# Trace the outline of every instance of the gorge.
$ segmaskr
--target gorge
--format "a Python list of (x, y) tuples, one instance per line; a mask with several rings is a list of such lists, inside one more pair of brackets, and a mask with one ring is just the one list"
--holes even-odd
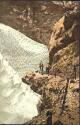
[[(79, 57), (80, 53), (79, 48), (80, 42), (80, 2), (76, 1), (36, 1), (16, 0), (11, 1), (9, 0), (5, 1), (0, 0), (0, 41), (0, 68), (1, 66), (0, 75), (0, 88), (1, 91), (0, 96), (2, 97), (0, 103), (0, 107), (2, 107), (0, 110), (1, 116), (0, 123), (13, 123), (11, 122), (19, 123), (23, 123), (31, 125), (38, 124), (46, 124), (48, 116), (46, 116), (47, 112), (52, 112), (52, 121), (53, 125), (60, 122), (64, 125), (79, 125), (79, 94), (80, 90), (79, 85), (79, 74), (80, 66)], [(48, 61), (51, 68), (49, 74), (39, 72), (39, 64), (42, 59), (45, 68)], [(25, 81), (25, 84), (21, 80), (22, 77)], [(76, 74), (75, 71), (75, 65), (76, 67)]]

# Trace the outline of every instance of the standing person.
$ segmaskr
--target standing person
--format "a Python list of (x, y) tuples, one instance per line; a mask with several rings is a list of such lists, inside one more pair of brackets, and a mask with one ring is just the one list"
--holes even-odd
[(39, 66), (41, 73), (43, 72), (44, 68), (43, 62), (41, 61), (39, 65)]
[(49, 76), (49, 72), (51, 68), (50, 64), (48, 63), (46, 67), (46, 72)]
[(76, 65), (74, 65), (74, 77), (76, 81)]
[(46, 125), (52, 125), (52, 112), (51, 111), (47, 111), (46, 116), (47, 116)]

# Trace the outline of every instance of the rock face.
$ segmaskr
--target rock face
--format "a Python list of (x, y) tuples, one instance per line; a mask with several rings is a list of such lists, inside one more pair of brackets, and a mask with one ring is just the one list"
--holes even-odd
[(72, 66), (77, 63), (78, 63), (79, 51), (79, 44), (78, 46), (79, 41), (80, 37), (79, 39), (80, 33), (80, 13), (79, 8), (74, 8), (74, 10), (67, 13), (53, 26), (53, 32), (51, 36), (51, 38), (49, 44), (49, 63), (55, 68), (59, 68), (61, 70), (63, 69), (64, 70), (71, 66), (72, 64)]
[[(25, 0), (23, 1), (18, 0), (16, 1), (17, 2), (8, 0), (8, 2), (4, 1), (0, 1), (1, 7), (0, 5), (1, 12), (0, 10), (1, 21), (5, 24), (12, 26), (14, 28), (18, 29), (25, 34), (30, 37), (37, 41), (45, 44), (48, 44), (49, 51), (49, 62), (52, 67), (52, 70), (58, 73), (56, 77), (53, 74), (48, 76), (46, 73), (46, 75), (37, 73), (22, 79), (25, 82), (30, 85), (33, 90), (38, 93), (42, 95), (43, 99), (43, 101), (40, 114), (31, 121), (30, 124), (46, 124), (46, 115), (47, 111), (51, 111), (53, 115), (52, 122), (53, 123), (58, 124), (62, 122), (65, 125), (78, 125), (79, 121), (79, 101), (78, 103), (79, 98), (78, 94), (79, 92), (79, 88), (78, 78), (76, 81), (72, 80), (69, 82), (72, 82), (68, 85), (67, 79), (65, 79), (65, 77), (68, 73), (68, 76), (73, 77), (74, 75), (73, 73), (72, 75), (73, 65), (78, 63), (79, 53), (79, 48), (78, 43), (80, 32), (79, 28), (80, 26), (79, 21), (80, 23), (80, 14), (78, 10), (80, 10), (75, 8), (74, 10), (67, 13), (62, 17), (64, 10), (62, 4), (57, 4), (53, 2), (48, 2), (38, 1), (34, 2), (32, 1), (30, 2)], [(51, 38), (49, 44), (48, 43), (48, 42), (51, 32), (52, 32)], [(62, 73), (63, 77), (60, 77), (59, 73)], [(72, 10), (74, 8), (72, 5), (72, 9), (69, 7), (67, 8)], [(54, 25), (53, 27), (52, 25), (52, 21)]]
[[(50, 41), (48, 45), (49, 53), (49, 62), (52, 67), (51, 71), (54, 73), (55, 71), (56, 73), (56, 78), (53, 74), (48, 76), (48, 75), (45, 76), (44, 74), (42, 75), (37, 74), (31, 79), (32, 83), (30, 83), (31, 86), (33, 90), (42, 95), (43, 99), (43, 103), (42, 105), (40, 114), (32, 120), (29, 124), (46, 124), (47, 122), (47, 116), (46, 118), (47, 111), (50, 111), (52, 114), (52, 121), (53, 125), (60, 125), (58, 124), (67, 125), (75, 125), (79, 124), (79, 82), (79, 78), (78, 73), (79, 75), (79, 71), (78, 69), (77, 76), (78, 77), (75, 81), (74, 78), (74, 71), (73, 66), (79, 64), (79, 53), (80, 27), (80, 10), (79, 6), (76, 6), (72, 11), (68, 11), (58, 22), (54, 24), (53, 29), (53, 30)], [(66, 77), (69, 77), (69, 79), (67, 78), (66, 80)], [(39, 77), (36, 76), (38, 75)]]
[[(63, 125), (71, 125), (69, 124), (77, 125), (79, 122), (79, 114), (78, 110), (79, 104), (78, 98), (79, 99), (78, 93), (79, 95), (79, 90), (78, 86), (79, 84), (77, 80), (73, 83), (73, 81), (72, 80), (70, 84), (67, 83), (66, 79), (59, 76), (49, 75), (46, 74), (42, 75), (38, 73), (34, 73), (36, 74), (27, 74), (25, 79), (27, 84), (29, 84), (33, 90), (42, 96), (42, 102), (43, 102), (39, 110), (40, 111), (38, 116), (34, 117), (29, 123), (29, 125), (33, 125), (35, 124), (37, 125), (42, 124), (47, 124), (48, 116), (46, 116), (48, 112), (51, 112), (52, 114), (52, 124), (54, 125), (58, 123), (56, 122), (63, 123)], [(57, 124), (60, 125), (62, 124)]]
[(0, 0), (0, 22), (10, 26), (13, 28), (18, 30), (34, 40), (35, 40), (42, 43), (47, 44), (50, 38), (51, 32), (52, 32), (51, 28), (52, 24), (53, 24), (63, 15), (64, 11), (64, 10), (63, 6), (55, 3), (51, 1), (50, 2), (48, 1), (39, 1), (31, 0), (33, 1), (23, 0), (12, 0), (14, 1), (9, 0), (5, 1), (6, 0)]

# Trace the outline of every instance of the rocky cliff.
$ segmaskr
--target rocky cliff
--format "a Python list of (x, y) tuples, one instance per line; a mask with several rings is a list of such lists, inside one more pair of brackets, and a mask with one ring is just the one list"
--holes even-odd
[(51, 2), (47, 1), (40, 1), (30, 0), (32, 1), (26, 0), (6, 0), (8, 1), (4, 0), (0, 0), (0, 22), (5, 24), (11, 26), (11, 27), (16, 29), (23, 33), (27, 36), (33, 39), (34, 40), (35, 40), (42, 43), (47, 44), (50, 38), (51, 33), (52, 31), (51, 26), (52, 28), (52, 24), (54, 24), (58, 19), (62, 17), (62, 16), (65, 11), (62, 4), (59, 4), (61, 5), (54, 3), (56, 2), (49, 1)]
[[(29, 125), (34, 124), (47, 124), (51, 119), (48, 119), (51, 117), (46, 115), (48, 114), (46, 113), (52, 113), (52, 118), (51, 124), (56, 125), (78, 125), (79, 123), (79, 90), (80, 92), (79, 85), (79, 75), (78, 77), (79, 71), (78, 66), (77, 71), (77, 78), (75, 79), (74, 69), (74, 65), (79, 66), (79, 53), (80, 27), (80, 23), (79, 25), (80, 19), (80, 11), (79, 7), (80, 6), (76, 7), (71, 11), (66, 12), (63, 17), (56, 22), (53, 26), (53, 31), (48, 45), (49, 53), (49, 62), (52, 67), (51, 69), (51, 73), (50, 75), (44, 74), (42, 75), (37, 73), (30, 76), (27, 76), (25, 80), (27, 84), (31, 85), (31, 88), (36, 92), (42, 95), (43, 101), (43, 102), (40, 108), (40, 112), (38, 116), (32, 119), (33, 120), (29, 122)], [(27, 81), (28, 79), (29, 83)], [(56, 76), (55, 74), (56, 72)]]
[[(79, 121), (79, 101), (78, 103), (79, 97), (79, 83), (78, 79), (74, 80), (73, 68), (74, 64), (78, 64), (79, 60), (79, 46), (78, 44), (80, 32), (80, 23), (79, 25), (80, 19), (80, 15), (79, 11), (80, 9), (74, 8), (75, 6), (71, 2), (70, 6), (65, 2), (62, 3), (50, 1), (35, 1), (17, 0), (15, 3), (15, 0), (11, 1), (11, 0), (4, 1), (6, 0), (0, 0), (0, 22), (8, 25), (20, 31), (26, 35), (37, 41), (48, 45), (49, 53), (49, 62), (52, 67), (51, 70), (52, 70), (52, 74), (48, 76), (49, 75), (45, 74), (42, 75), (38, 73), (32, 74), (28, 76), (23, 79), (27, 84), (29, 84), (34, 91), (42, 95), (43, 101), (40, 111), (40, 114), (32, 120), (29, 124), (46, 124), (47, 119), (48, 117), (46, 116), (47, 112), (48, 111), (52, 112), (52, 124), (56, 125), (60, 123), (58, 121), (60, 121), (65, 125), (78, 125)], [(67, 81), (69, 80), (65, 78), (70, 75), (70, 81)], [(56, 77), (55, 78), (54, 72), (56, 73)], [(63, 7), (63, 3), (65, 7), (66, 5), (66, 8)], [(54, 124), (57, 121), (58, 122), (57, 124)], [(69, 85), (66, 83), (70, 83)]]
[(49, 62), (51, 66), (52, 64), (53, 69), (54, 69), (58, 70), (59, 68), (59, 71), (67, 74), (68, 72), (68, 75), (72, 75), (70, 73), (70, 69), (71, 71), (74, 65), (79, 63), (79, 43), (80, 37), (79, 39), (80, 33), (80, 12), (79, 7), (75, 7), (73, 11), (67, 12), (55, 25), (54, 23), (53, 30), (49, 44)]
[[(79, 121), (79, 100), (79, 90), (78, 85), (79, 87), (79, 82), (78, 80), (72, 81), (68, 84), (66, 79), (61, 77), (57, 75), (56, 77), (53, 75), (48, 75), (46, 74), (42, 75), (38, 73), (35, 73), (31, 74), (27, 74), (25, 78), (25, 83), (30, 85), (32, 90), (33, 90), (42, 96), (42, 104), (38, 110), (39, 110), (39, 115), (35, 117), (28, 123), (27, 124), (32, 125), (36, 125), (43, 124), (41, 125), (47, 124), (47, 119), (48, 121), (49, 116), (47, 116), (47, 113), (50, 112), (52, 113), (52, 124), (54, 125), (78, 125)], [(57, 121), (59, 123), (57, 124), (56, 123)], [(60, 122), (63, 124), (59, 124)], [(26, 125), (26, 122), (25, 124)]]

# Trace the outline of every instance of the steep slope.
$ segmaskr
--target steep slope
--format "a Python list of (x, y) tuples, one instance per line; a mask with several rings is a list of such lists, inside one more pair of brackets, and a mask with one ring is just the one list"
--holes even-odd
[(62, 72), (68, 74), (66, 73), (70, 73), (65, 70), (68, 70), (69, 71), (73, 69), (74, 64), (78, 64), (79, 62), (78, 58), (79, 56), (79, 41), (80, 37), (79, 39), (80, 33), (80, 13), (79, 8), (77, 9), (75, 8), (74, 10), (67, 13), (53, 26), (53, 32), (51, 36), (51, 38), (49, 44), (49, 60), (50, 66), (51, 64), (53, 68), (57, 70), (59, 69)]
[[(43, 103), (40, 110), (40, 114), (31, 121), (29, 125), (34, 124), (47, 124), (48, 118), (50, 118), (49, 121), (52, 120), (52, 124), (55, 125), (78, 125), (79, 123), (79, 91), (80, 93), (79, 84), (79, 57), (80, 53), (79, 49), (80, 35), (80, 7), (78, 6), (76, 6), (72, 11), (68, 11), (58, 22), (54, 24), (53, 28), (53, 32), (51, 36), (51, 38), (48, 45), (49, 53), (49, 62), (52, 67), (50, 71), (51, 75), (44, 74), (42, 75), (37, 73), (30, 76), (25, 77), (26, 83), (27, 83), (30, 84), (32, 89), (36, 92), (42, 95), (43, 99)], [(77, 70), (77, 77), (75, 80), (74, 65), (78, 66), (76, 72)], [(52, 119), (49, 117), (51, 116), (47, 116), (47, 112), (50, 111), (52, 114)], [(63, 124), (59, 124), (60, 121)], [(55, 74), (56, 72), (56, 76)]]
[[(43, 124), (41, 125), (47, 124), (47, 119), (51, 116), (47, 116), (47, 113), (48, 111), (52, 113), (52, 119), (50, 117), (49, 121), (52, 120), (52, 123), (53, 125), (57, 125), (55, 124), (55, 122), (62, 122), (62, 124), (57, 124), (58, 125), (78, 125), (79, 121), (79, 81), (77, 80), (73, 82), (74, 81), (72, 81), (68, 83), (66, 79), (62, 77), (58, 76), (55, 77), (54, 75), (48, 75), (46, 74), (42, 75), (38, 73), (34, 73), (36, 74), (27, 74), (26, 77), (26, 83), (30, 85), (33, 90), (39, 94), (41, 94), (42, 98), (43, 98), (43, 102), (40, 108), (39, 109), (39, 115), (33, 118), (29, 123), (29, 125), (32, 125), (37, 124), (35, 125)], [(26, 123), (24, 124), (26, 125)]]
[(35, 71), (38, 70), (39, 64), (41, 60), (44, 60), (44, 64), (46, 64), (48, 61), (48, 50), (46, 46), (35, 41), (29, 38), (23, 34), (12, 28), (3, 24), (0, 24), (0, 51), (2, 54), (4, 58), (5, 59), (6, 59), (13, 68), (14, 69), (18, 72), (20, 76), (22, 76), (27, 72), (31, 71)]

